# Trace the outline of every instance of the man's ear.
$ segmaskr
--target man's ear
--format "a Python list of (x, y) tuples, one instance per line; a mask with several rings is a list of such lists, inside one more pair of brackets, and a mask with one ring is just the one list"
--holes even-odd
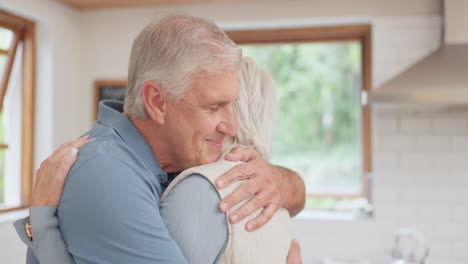
[(141, 95), (147, 112), (150, 118), (157, 123), (161, 125), (165, 123), (166, 107), (166, 94), (159, 84), (153, 81), (146, 81), (142, 86)]

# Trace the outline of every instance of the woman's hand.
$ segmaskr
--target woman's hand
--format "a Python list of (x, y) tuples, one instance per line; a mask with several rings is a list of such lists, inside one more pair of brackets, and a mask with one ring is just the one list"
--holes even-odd
[(44, 206), (52, 206), (57, 207), (61, 198), (66, 178), (77, 157), (78, 148), (88, 143), (91, 139), (87, 136), (63, 144), (48, 158), (42, 162), (40, 167), (36, 172), (36, 179), (34, 189), (32, 196), (31, 207)]

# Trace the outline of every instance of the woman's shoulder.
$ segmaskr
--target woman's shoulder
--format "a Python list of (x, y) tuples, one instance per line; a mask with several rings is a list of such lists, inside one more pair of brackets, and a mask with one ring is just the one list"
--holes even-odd
[(222, 159), (221, 159), (216, 162), (212, 163), (191, 168), (184, 171), (180, 176), (190, 177), (191, 176), (195, 175), (199, 175), (203, 176), (213, 183), (220, 176), (228, 171), (232, 168), (239, 164), (243, 163), (241, 162), (233, 162)]
[[(221, 159), (216, 162), (204, 165), (193, 167), (183, 171), (175, 178), (164, 192), (161, 199), (164, 200), (171, 191), (178, 185), (178, 188), (200, 190), (200, 188), (207, 189), (216, 193), (218, 192), (223, 197), (228, 193), (233, 191), (229, 189), (235, 188), (238, 184), (232, 184), (226, 188), (221, 190), (217, 190), (216, 187), (215, 182), (218, 177), (225, 173), (230, 169), (235, 166), (243, 162), (232, 162)], [(183, 183), (183, 186), (179, 186), (179, 185)]]

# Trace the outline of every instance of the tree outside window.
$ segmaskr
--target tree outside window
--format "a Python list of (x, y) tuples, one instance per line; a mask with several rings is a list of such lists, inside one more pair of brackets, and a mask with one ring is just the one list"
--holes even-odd
[(369, 182), (366, 177), (370, 171), (370, 118), (366, 115), (369, 109), (361, 104), (361, 91), (369, 88), (370, 78), (370, 60), (366, 59), (370, 36), (370, 28), (365, 26), (352, 34), (356, 27), (350, 26), (344, 35), (343, 31), (345, 27), (333, 28), (323, 28), (245, 31), (227, 33), (242, 47), (244, 56), (252, 57), (260, 67), (268, 71), (275, 80), (277, 87), (277, 117), (273, 153), (271, 162), (297, 171), (304, 179), (307, 193), (306, 208), (346, 211), (355, 210), (370, 210)]

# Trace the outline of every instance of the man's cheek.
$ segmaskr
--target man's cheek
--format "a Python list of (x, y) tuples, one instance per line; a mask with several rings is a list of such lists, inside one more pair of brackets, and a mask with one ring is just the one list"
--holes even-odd
[(194, 154), (195, 160), (198, 161), (200, 160), (200, 151), (202, 147), (202, 143), (203, 139), (200, 137), (198, 133), (194, 133), (192, 137), (192, 146), (191, 150)]

